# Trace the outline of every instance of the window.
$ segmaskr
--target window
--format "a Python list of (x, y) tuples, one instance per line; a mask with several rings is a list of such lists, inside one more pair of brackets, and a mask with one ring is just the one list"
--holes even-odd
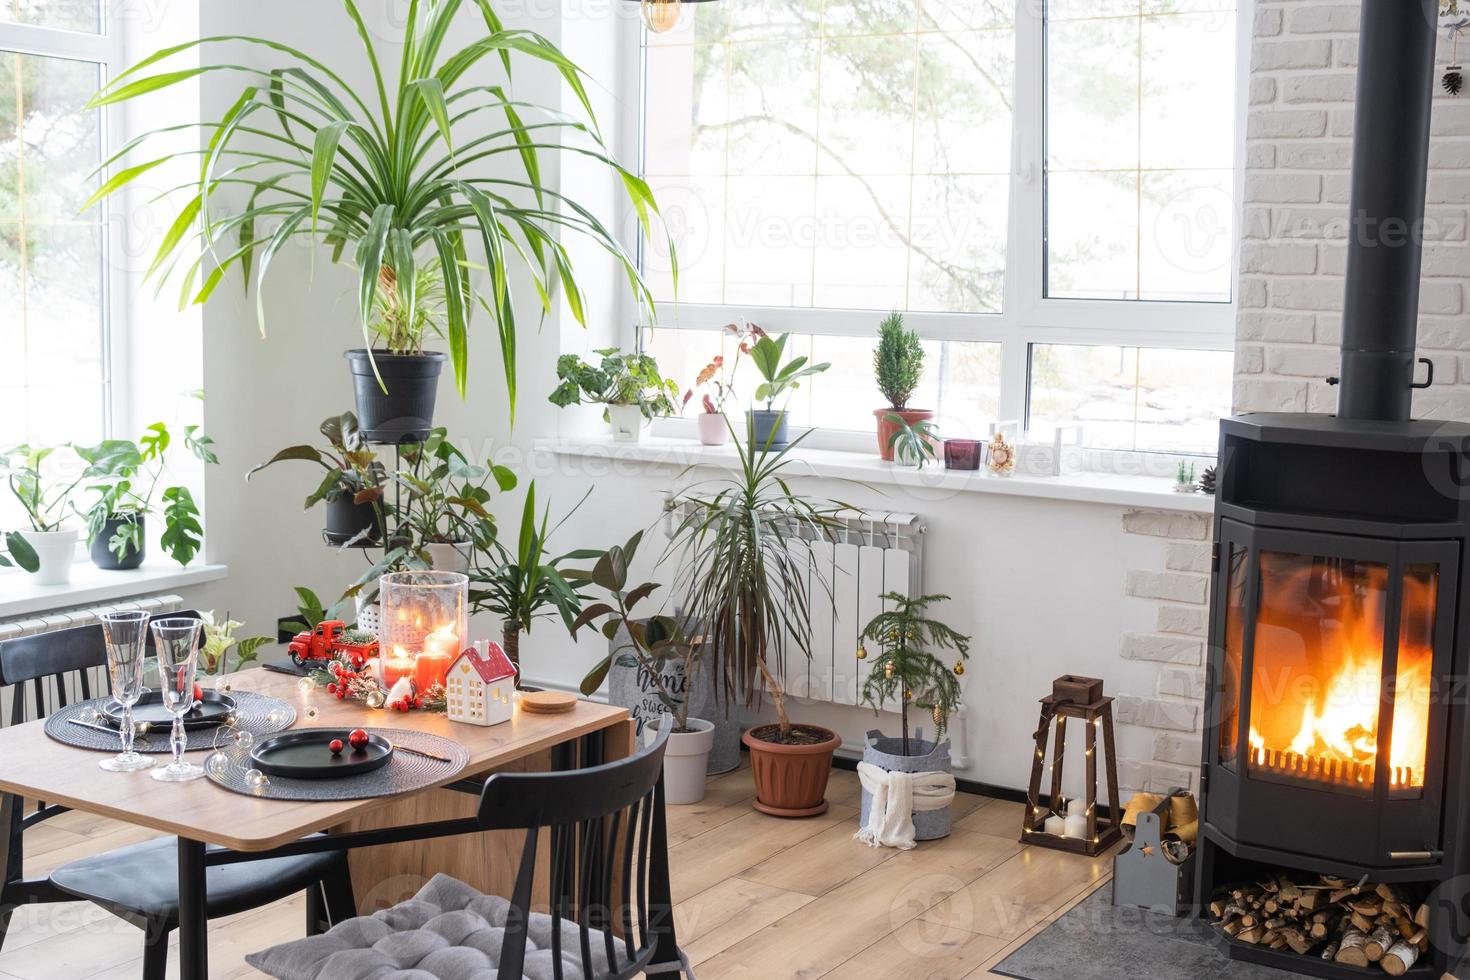
[(708, 359), (720, 325), (745, 317), (774, 332), (792, 332), (833, 366), (793, 402), (794, 421), (842, 429), (867, 429), (878, 397), (871, 383), (871, 349), (878, 322), (889, 310), (900, 309), (931, 350), (922, 402), (939, 410), (945, 432), (985, 433), (992, 422), (1021, 419), (1042, 435), (1058, 422), (1081, 420), (1088, 445), (1126, 449), (1213, 453), (1215, 420), (1228, 413), (1233, 332), (1233, 266), (1240, 81), (1235, 0), (810, 0), (742, 0), (689, 5), (674, 31), (641, 35), (642, 167), (664, 210), (680, 256), (678, 291), (659, 247), (647, 248), (643, 263), (660, 303), (658, 328), (643, 337), (667, 373), (686, 383)]
[(106, 434), (109, 409), (107, 238), (99, 213), (78, 211), (98, 183), (90, 174), (102, 159), (106, 123), (101, 113), (82, 108), (101, 85), (112, 57), (112, 41), (103, 33), (99, 0), (3, 0), (0, 4), (0, 350), (5, 351), (0, 379), (0, 446), (96, 441)]

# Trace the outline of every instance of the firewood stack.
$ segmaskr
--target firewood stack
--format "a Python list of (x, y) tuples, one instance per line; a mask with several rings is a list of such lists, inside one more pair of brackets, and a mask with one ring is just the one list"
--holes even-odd
[(1220, 891), (1210, 905), (1210, 913), (1226, 934), (1240, 942), (1292, 951), (1358, 967), (1377, 965), (1391, 976), (1403, 976), (1428, 948), (1429, 906), (1408, 901), (1393, 885), (1352, 882), (1327, 875), (1310, 884), (1302, 884), (1282, 874), (1260, 883), (1231, 885)]

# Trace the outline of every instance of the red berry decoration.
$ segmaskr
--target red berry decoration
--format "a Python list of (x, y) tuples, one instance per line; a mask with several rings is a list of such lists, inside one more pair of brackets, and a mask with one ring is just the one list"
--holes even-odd
[(340, 739), (332, 739), (329, 744), (329, 749), (334, 757), (341, 754), (344, 748), (344, 742)]
[(329, 694), (336, 694), (338, 689), (337, 683), (333, 682), (327, 684), (326, 689)]
[(348, 734), (348, 741), (354, 750), (361, 750), (368, 744), (369, 738), (368, 734), (362, 729), (355, 729)]

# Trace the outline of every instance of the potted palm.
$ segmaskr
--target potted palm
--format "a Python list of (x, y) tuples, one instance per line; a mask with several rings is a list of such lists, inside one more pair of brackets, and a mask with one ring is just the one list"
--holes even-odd
[(807, 355), (785, 360), (785, 349), (791, 334), (784, 334), (774, 340), (758, 328), (754, 328), (758, 338), (750, 348), (751, 359), (763, 380), (754, 393), (755, 400), (767, 403), (764, 409), (749, 409), (749, 440), (757, 446), (773, 449), (783, 449), (789, 444), (786, 407), (778, 409), (774, 405), (780, 397), (800, 388), (801, 379), (824, 372), (830, 367), (829, 363), (810, 365)]
[[(139, 567), (145, 556), (147, 516), (163, 517), (164, 527), (159, 544), (179, 565), (186, 566), (196, 555), (202, 543), (199, 511), (190, 491), (180, 483), (159, 489), (167, 468), (167, 456), (174, 439), (166, 425), (161, 422), (148, 426), (138, 440), (106, 440), (91, 447), (73, 447), (87, 465), (82, 474), (97, 498), (85, 513), (88, 542), (93, 563), (103, 570), (125, 570)], [(212, 440), (195, 425), (184, 426), (184, 443), (192, 455), (204, 464), (218, 464)]]
[[(179, 277), (181, 304), (206, 302), (232, 269), (256, 287), (257, 320), (263, 333), (267, 322), (260, 288), (285, 243), (300, 237), (330, 245), (334, 262), (347, 255), (356, 272), (358, 319), (366, 347), (348, 356), (386, 394), (424, 399), (446, 355), (421, 351), (411, 335), (396, 340), (387, 324), (373, 325), (385, 284), (410, 330), (419, 322), (421, 269), (432, 269), (443, 292), (442, 330), (458, 392), (463, 398), (468, 380), (468, 327), (474, 307), (484, 308), (497, 332), (511, 418), (516, 404), (516, 312), (511, 289), (516, 264), (532, 279), (545, 312), (561, 290), (578, 322), (585, 322), (586, 305), (566, 243), (569, 234), (585, 237), (620, 263), (641, 306), (655, 307), (635, 260), (610, 229), (543, 174), (542, 153), (568, 150), (599, 163), (617, 177), (647, 238), (660, 214), (646, 182), (617, 163), (605, 146), (583, 83), (584, 72), (548, 39), (534, 32), (505, 29), (490, 0), (425, 0), (411, 4), (402, 35), (377, 44), (356, 0), (344, 0), (345, 29), (333, 38), (358, 37), (369, 86), (355, 87), (313, 54), (274, 40), (246, 35), (209, 36), (159, 50), (116, 76), (90, 101), (89, 108), (112, 107), (215, 71), (244, 79), (239, 96), (221, 117), (199, 123), (204, 139), (198, 186), (167, 231), (147, 272), (151, 278)], [(581, 113), (530, 103), (482, 77), (487, 60), (508, 73), (526, 62), (556, 71)], [(86, 204), (93, 205), (170, 159), (170, 154), (119, 169)], [(173, 126), (148, 132), (102, 164), (106, 168), (137, 148), (176, 139)], [(481, 29), (468, 36), (456, 17), (464, 10), (479, 17)], [(277, 62), (261, 69), (231, 52), (256, 52)], [(385, 414), (405, 413), (422, 432), (423, 412), (388, 406)], [(198, 67), (173, 68), (162, 63), (192, 54)], [(484, 166), (502, 159), (519, 166), (519, 172)], [(389, 439), (404, 428), (391, 426), (379, 433)]]
[(260, 471), (281, 461), (296, 460), (315, 463), (326, 471), (322, 480), (305, 500), (304, 507), (308, 509), (323, 502), (326, 510), (324, 537), (331, 544), (345, 546), (376, 543), (383, 538), (385, 523), (383, 496), (387, 474), (371, 448), (366, 444), (356, 416), (350, 412), (326, 418), (318, 428), (330, 447), (324, 450), (308, 445), (295, 445), (283, 449), (247, 473), (247, 480)]
[(549, 397), (552, 404), (562, 407), (580, 404), (600, 404), (605, 406), (604, 420), (610, 422), (615, 440), (637, 442), (641, 437), (646, 419), (674, 414), (674, 398), (678, 390), (674, 382), (661, 377), (655, 358), (645, 354), (625, 354), (615, 347), (594, 351), (602, 359), (596, 366), (572, 354), (560, 356), (557, 363), (558, 386)]
[(589, 695), (598, 689), (614, 664), (636, 669), (649, 684), (662, 710), (662, 725), (671, 729), (664, 764), (667, 803), (688, 805), (700, 802), (704, 797), (709, 757), (714, 743), (715, 724), (690, 715), (690, 693), (697, 684), (704, 651), (703, 636), (688, 637), (688, 624), (668, 615), (657, 615), (640, 621), (633, 611), (659, 587), (652, 581), (628, 588), (628, 572), (643, 534), (639, 531), (624, 546), (615, 546), (599, 556), (590, 572), (567, 573), (573, 580), (598, 586), (608, 597), (585, 607), (574, 623), (574, 629), (603, 620), (600, 630), (612, 642), (627, 638), (591, 669), (580, 686), (583, 693)]
[[(931, 606), (949, 599), (946, 595), (927, 595), (914, 598), (894, 591), (882, 596), (888, 609), (872, 619), (860, 635), (859, 657), (865, 657), (868, 642), (877, 645), (881, 653), (874, 660), (861, 692), (862, 701), (878, 711), (896, 705), (900, 715), (900, 737), (886, 737), (879, 731), (870, 732), (863, 761), (884, 771), (912, 773), (950, 772), (949, 743), (943, 739), (950, 715), (961, 705), (960, 681), (968, 655), (970, 638), (927, 616)], [(950, 833), (950, 810), (947, 804), (912, 811), (916, 840), (938, 839)], [(921, 731), (910, 730), (911, 706), (930, 711), (936, 732), (933, 740), (924, 739)], [(861, 824), (867, 826), (873, 796), (865, 787), (862, 798)], [(936, 651), (953, 650), (956, 658), (952, 665), (940, 659)]]
[(905, 426), (915, 430), (933, 417), (933, 411), (908, 408), (909, 401), (922, 378), (925, 355), (922, 343), (916, 332), (905, 329), (902, 315), (894, 311), (880, 325), (878, 344), (874, 352), (874, 367), (877, 386), (888, 403), (886, 407), (874, 410), (880, 453), (885, 462), (894, 460), (896, 438)]
[(796, 541), (834, 540), (841, 512), (855, 509), (836, 501), (814, 501), (794, 491), (785, 471), (793, 444), (778, 450), (736, 439), (739, 464), (732, 475), (695, 483), (674, 498), (675, 513), (684, 513), (672, 533), (667, 556), (677, 558), (683, 598), (680, 606), (687, 621), (700, 623), (717, 688), (727, 705), (739, 697), (753, 707), (764, 687), (777, 714), (778, 723), (759, 725), (747, 731), (742, 740), (749, 749), (756, 788), (756, 808), (771, 815), (796, 817), (816, 815), (826, 811), (825, 791), (838, 736), (820, 725), (794, 724), (787, 711), (782, 677), (787, 654), (811, 656), (811, 589), (831, 590), (821, 573), (813, 573), (792, 546)]
[(579, 550), (551, 558), (547, 551), (549, 537), (576, 511), (576, 506), (555, 525), (550, 525), (550, 505), (538, 517), (534, 481), (528, 487), (514, 552), (497, 540), (488, 567), (477, 567), (470, 572), (470, 599), (472, 612), (489, 612), (499, 617), (502, 625), (502, 647), (513, 662), (519, 666), (519, 637), (524, 632), (529, 633), (535, 619), (557, 614), (570, 631), (576, 632), (575, 621), (582, 608), (581, 597), (564, 576), (561, 567), (564, 562), (597, 558), (601, 553), (594, 550)]
[(442, 352), (424, 350), (426, 338), (445, 339), (443, 323), (445, 296), (442, 272), (434, 265), (415, 266), (413, 283), (401, 284), (393, 265), (380, 266), (373, 315), (369, 323), (370, 347), (346, 351), (353, 382), (355, 403), (364, 437), (371, 442), (398, 444), (422, 441), (431, 431), (439, 378), (446, 358)]
[(78, 529), (67, 525), (71, 515), (71, 497), (81, 483), (81, 476), (69, 481), (44, 465), (55, 453), (55, 447), (35, 447), (20, 445), (0, 455), (0, 469), (5, 472), (9, 489), (21, 506), (29, 525), (27, 530), (7, 532), (5, 538), (9, 555), (4, 564), (14, 564), (35, 575), (35, 583), (43, 585), (66, 584), (69, 580), (78, 538)]

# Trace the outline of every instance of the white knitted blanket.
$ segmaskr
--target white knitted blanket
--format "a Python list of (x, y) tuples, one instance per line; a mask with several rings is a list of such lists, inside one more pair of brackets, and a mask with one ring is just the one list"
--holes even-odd
[(911, 850), (915, 845), (915, 829), (912, 812), (936, 810), (950, 805), (955, 795), (955, 780), (951, 774), (942, 772), (905, 773), (888, 771), (863, 761), (857, 768), (862, 787), (871, 795), (871, 804), (867, 822), (853, 837), (873, 847), (884, 846)]

